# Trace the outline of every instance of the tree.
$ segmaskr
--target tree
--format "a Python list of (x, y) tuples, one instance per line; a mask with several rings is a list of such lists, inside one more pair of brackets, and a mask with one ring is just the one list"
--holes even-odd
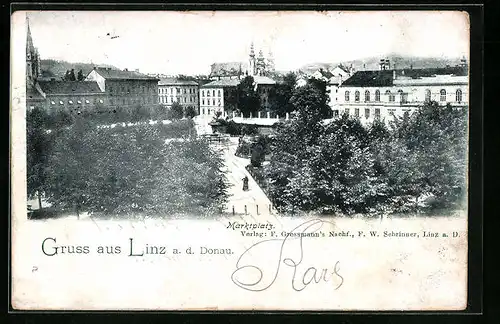
[(266, 148), (267, 144), (266, 139), (264, 136), (259, 136), (256, 142), (252, 145), (251, 152), (251, 163), (253, 167), (261, 167), (263, 160), (264, 162), (266, 152)]
[(68, 81), (76, 81), (76, 79), (74, 69), (71, 69), (71, 70), (68, 75)]
[(42, 209), (42, 204), (41, 199), (46, 187), (48, 174), (47, 175), (48, 159), (51, 153), (53, 137), (54, 133), (48, 132), (49, 129), (47, 128), (49, 117), (43, 109), (35, 108), (32, 110), (27, 111), (26, 125), (27, 135), (26, 141), (27, 157), (27, 192), (29, 197), (37, 196), (40, 209)]
[(276, 84), (270, 91), (269, 98), (271, 109), (279, 114), (291, 113), (293, 111), (294, 107), (290, 102), (294, 90), (296, 86), (297, 77), (292, 71), (284, 76), (283, 81)]
[(260, 107), (260, 99), (255, 89), (255, 84), (254, 80), (252, 76), (247, 76), (238, 84), (237, 89), (238, 107), (241, 112), (245, 114), (255, 113), (255, 112), (259, 111)]
[(175, 120), (183, 118), (184, 114), (184, 110), (182, 106), (178, 102), (174, 102), (171, 106), (169, 112), (169, 118)]
[(75, 210), (78, 217), (92, 195), (88, 189), (89, 180), (95, 173), (91, 169), (93, 165), (92, 152), (95, 147), (102, 139), (96, 136), (95, 126), (87, 119), (77, 116), (73, 125), (66, 129), (61, 130), (60, 134), (55, 140), (52, 154), (49, 163), (49, 175), (47, 181), (47, 185), (48, 201), (53, 204), (56, 208), (63, 210)]
[(77, 80), (80, 81), (84, 81), (85, 78), (83, 74), (83, 71), (81, 69), (78, 71)]
[(166, 125), (139, 125), (135, 127), (118, 127), (111, 129), (91, 127), (84, 129), (81, 125), (68, 131), (57, 141), (55, 153), (52, 162), (52, 177), (50, 183), (50, 201), (56, 206), (64, 210), (75, 206), (77, 213), (85, 211), (97, 216), (144, 216), (168, 217), (176, 213), (186, 213), (200, 215), (221, 211), (227, 199), (227, 181), (222, 170), (222, 159), (221, 154), (210, 149), (209, 144), (202, 140), (169, 141), (165, 144), (166, 132), (161, 129), (169, 129), (176, 123), (181, 123), (185, 126), (192, 127), (192, 119)]
[(197, 112), (194, 106), (188, 106), (186, 109), (186, 117), (190, 118), (194, 118), (197, 114)]

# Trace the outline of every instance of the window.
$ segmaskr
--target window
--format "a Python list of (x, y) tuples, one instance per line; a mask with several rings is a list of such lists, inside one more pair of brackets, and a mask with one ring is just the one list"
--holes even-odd
[(377, 90), (375, 92), (375, 100), (376, 102), (380, 102), (380, 92), (381, 91)]
[(360, 100), (360, 93), (361, 92), (357, 91), (355, 93), (355, 102), (359, 102)]
[(215, 99), (212, 99), (212, 103), (215, 107)]
[(218, 99), (218, 104), (220, 107), (221, 103), (221, 99)]
[(350, 95), (349, 91), (345, 91), (345, 100), (347, 103), (350, 99)]
[(113, 87), (110, 86), (109, 88), (109, 92), (112, 93), (113, 91)]
[(462, 102), (462, 91), (459, 89), (457, 89), (456, 92), (456, 102)]
[(63, 101), (59, 101), (60, 105), (63, 105), (64, 104)]
[(440, 101), (446, 101), (446, 91), (445, 89), (441, 89), (440, 92)]
[(207, 97), (210, 97), (210, 92), (211, 91), (207, 90)]
[(88, 104), (91, 102), (89, 100), (85, 100), (85, 103)]
[(366, 119), (370, 118), (370, 109), (366, 108), (368, 109), (365, 109), (365, 117)]
[(428, 89), (426, 89), (425, 92), (425, 100), (426, 102), (430, 102), (431, 100), (431, 91)]
[(385, 94), (389, 97), (388, 98), (389, 102), (395, 102), (395, 94), (392, 94), (390, 90), (387, 90)]
[(70, 99), (68, 103), (71, 105), (73, 104), (73, 101), (71, 100)]
[(221, 97), (221, 91), (219, 88), (218, 92), (218, 96)]
[(76, 102), (79, 104), (83, 103), (79, 100)]
[(344, 113), (344, 114), (349, 115), (349, 108), (345, 108)]
[(204, 90), (202, 90), (201, 94), (202, 92), (202, 96), (206, 96), (204, 94)]
[(206, 100), (202, 99), (202, 105), (205, 105), (205, 101)]
[(183, 92), (185, 95), (186, 93), (186, 89), (184, 87)]
[(377, 120), (380, 119), (380, 110), (379, 108), (375, 108), (375, 117)]
[(215, 88), (212, 92), (212, 93), (215, 98)]
[(369, 102), (370, 100), (370, 93), (367, 89), (365, 92), (365, 102)]
[(52, 103), (50, 104), (55, 105), (55, 102), (53, 101), (50, 102)]
[(355, 108), (355, 116), (358, 117), (359, 117), (359, 112), (360, 114), (359, 108)]

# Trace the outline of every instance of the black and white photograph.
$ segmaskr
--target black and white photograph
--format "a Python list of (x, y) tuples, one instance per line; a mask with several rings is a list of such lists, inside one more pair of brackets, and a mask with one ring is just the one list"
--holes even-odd
[(464, 310), (467, 304), (469, 112), (469, 98), (469, 18), (466, 12), (450, 11), (58, 11), (15, 11), (11, 18), (12, 194), (13, 308), (24, 310), (421, 310)]

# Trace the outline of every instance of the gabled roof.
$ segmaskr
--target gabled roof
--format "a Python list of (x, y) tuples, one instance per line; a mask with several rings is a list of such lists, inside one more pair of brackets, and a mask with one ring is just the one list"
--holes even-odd
[(44, 98), (40, 92), (35, 88), (27, 88), (26, 93), (26, 98), (28, 101), (31, 100), (44, 100)]
[(176, 78), (161, 78), (159, 82), (158, 81), (158, 85), (187, 85), (196, 86), (199, 84), (195, 81), (191, 80), (183, 80)]
[(254, 82), (258, 85), (271, 85), (276, 84), (276, 81), (268, 77), (264, 76), (253, 76), (254, 80)]
[(105, 79), (120, 80), (140, 80), (159, 81), (160, 79), (153, 77), (134, 71), (123, 70), (119, 70), (108, 68), (96, 68), (95, 71), (99, 74)]
[(228, 87), (237, 87), (240, 82), (240, 80), (236, 79), (220, 79), (222, 80), (218, 80), (210, 82), (202, 86), (201, 87), (201, 88)]
[(410, 69), (386, 70), (382, 70), (360, 71), (356, 72), (342, 83), (342, 86), (357, 87), (388, 87), (393, 85), (393, 76), (395, 70), (396, 72), (396, 76), (403, 76), (407, 78), (417, 79), (424, 77), (431, 77), (437, 75), (444, 75), (467, 76), (467, 69), (459, 66), (456, 67), (436, 68)]
[(66, 95), (77, 94), (102, 93), (96, 81), (39, 81), (38, 83), (43, 92), (49, 95), (54, 94), (62, 94)]

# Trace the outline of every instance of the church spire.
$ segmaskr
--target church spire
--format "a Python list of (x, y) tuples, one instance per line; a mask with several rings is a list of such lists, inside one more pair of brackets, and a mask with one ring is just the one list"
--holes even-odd
[(26, 49), (27, 53), (33, 53), (34, 51), (34, 49), (32, 37), (30, 28), (29, 21), (28, 17), (26, 17), (27, 27), (27, 44)]

